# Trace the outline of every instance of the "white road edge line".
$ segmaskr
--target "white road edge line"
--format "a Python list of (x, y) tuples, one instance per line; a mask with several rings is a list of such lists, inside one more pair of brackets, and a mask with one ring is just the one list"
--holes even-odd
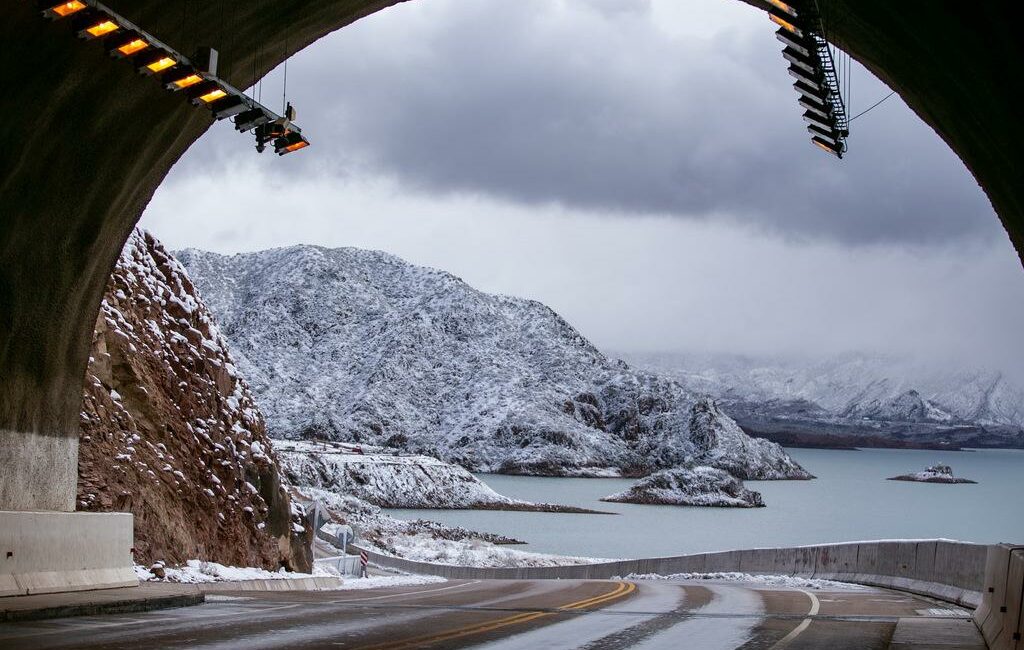
[[(812, 623), (812, 618), (805, 618), (801, 623), (788, 634), (771, 647), (769, 650), (781, 650), (789, 646), (796, 638), (800, 634)], [(803, 593), (811, 600), (811, 607), (807, 616), (814, 616), (820, 611), (820, 603), (817, 597), (812, 593), (802, 589), (798, 589)]]
[(396, 594), (390, 594), (381, 596), (357, 599), (339, 600), (326, 601), (330, 604), (349, 603), (361, 602), (391, 598), (401, 597), (416, 596), (422, 594), (434, 593), (448, 590), (470, 586), (481, 582), (481, 580), (475, 580), (470, 582), (434, 589), (400, 593)]

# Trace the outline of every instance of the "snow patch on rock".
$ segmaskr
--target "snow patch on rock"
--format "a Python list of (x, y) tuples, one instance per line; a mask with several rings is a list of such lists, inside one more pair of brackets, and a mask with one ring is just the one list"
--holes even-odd
[(938, 464), (927, 468), (923, 471), (889, 478), (888, 480), (908, 481), (932, 483), (957, 484), (974, 484), (978, 482), (965, 478), (955, 477), (952, 468), (948, 465)]
[(601, 501), (643, 504), (730, 507), (763, 507), (764, 503), (760, 493), (745, 488), (742, 481), (723, 470), (704, 466), (690, 468), (679, 468), (661, 471), (642, 479), (625, 491), (603, 497)]

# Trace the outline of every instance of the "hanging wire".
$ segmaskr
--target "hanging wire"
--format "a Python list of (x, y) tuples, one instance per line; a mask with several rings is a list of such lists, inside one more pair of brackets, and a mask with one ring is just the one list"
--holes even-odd
[(846, 102), (847, 114), (852, 113), (852, 72), (853, 68), (852, 61), (852, 56), (847, 52), (846, 57), (847, 74), (846, 75), (847, 81)]
[(850, 119), (849, 121), (852, 121), (863, 115), (867, 113), (884, 102), (891, 97), (896, 94), (896, 91), (892, 91), (887, 95), (868, 108), (863, 111)]
[(286, 32), (284, 44), (285, 50), (284, 69), (284, 73), (282, 93), (282, 114), (287, 110), (287, 88), (288, 66), (288, 35)]

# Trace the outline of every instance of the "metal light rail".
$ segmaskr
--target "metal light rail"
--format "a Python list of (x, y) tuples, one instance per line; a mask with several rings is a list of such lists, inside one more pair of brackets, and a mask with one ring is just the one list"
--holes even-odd
[(815, 2), (808, 0), (766, 0), (770, 20), (778, 26), (776, 37), (785, 47), (782, 52), (784, 59), (789, 62), (788, 72), (795, 80), (793, 87), (800, 94), (799, 105), (806, 110), (801, 117), (807, 122), (812, 144), (841, 159), (847, 148), (846, 139), (849, 134), (849, 123), (833, 56)]
[(201, 48), (193, 61), (103, 4), (95, 0), (74, 0), (56, 3), (51, 0), (43, 0), (38, 3), (43, 15), (52, 20), (69, 19), (76, 36), (86, 40), (99, 40), (106, 48), (111, 57), (130, 60), (141, 75), (158, 76), (163, 87), (172, 92), (184, 91), (192, 105), (208, 107), (217, 121), (233, 116), (237, 131), (255, 133), (257, 151), (262, 152), (268, 142), (273, 142), (277, 155), (283, 155), (309, 146), (309, 141), (302, 135), (301, 128), (293, 123), (295, 112), (289, 103), (282, 117), (217, 76), (218, 51), (209, 47)]

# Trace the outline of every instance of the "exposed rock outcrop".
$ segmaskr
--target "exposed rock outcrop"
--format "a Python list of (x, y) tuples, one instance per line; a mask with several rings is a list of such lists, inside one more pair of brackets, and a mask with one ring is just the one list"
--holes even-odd
[(722, 469), (737, 477), (749, 480), (808, 479), (815, 478), (798, 464), (776, 444), (760, 438), (752, 438), (745, 434), (735, 421), (726, 415), (712, 398), (702, 398), (692, 407), (689, 428), (696, 450), (696, 461), (702, 464)]
[(938, 464), (927, 468), (923, 471), (889, 478), (888, 480), (909, 481), (931, 483), (958, 484), (975, 484), (977, 481), (954, 476), (952, 468), (948, 465), (942, 464)]
[(290, 483), (299, 489), (314, 488), (330, 491), (342, 496), (350, 496), (384, 508), (484, 509), (501, 510), (558, 512), (594, 512), (585, 509), (549, 504), (537, 504), (502, 496), (463, 468), (428, 456), (400, 454), (392, 450), (325, 441), (293, 441), (275, 440), (273, 444), (285, 476)]
[(699, 398), (676, 383), (608, 358), (554, 311), (539, 302), (479, 292), (446, 272), (415, 266), (382, 252), (298, 246), (233, 256), (185, 250), (179, 254), (222, 324), (241, 368), (259, 399), (273, 437), (328, 439), (391, 447), (456, 463), (472, 471), (565, 476), (641, 476), (657, 470), (697, 462), (723, 466), (752, 478), (805, 478), (809, 476), (776, 445), (749, 440), (719, 408), (699, 422), (709, 429), (699, 445), (691, 432), (692, 411)]
[(641, 504), (650, 504), (692, 506), (737, 507), (751, 508), (765, 506), (760, 493), (745, 488), (744, 483), (724, 470), (703, 466), (689, 468), (679, 468), (660, 471), (642, 479), (625, 491), (604, 497), (601, 501)]
[(110, 279), (98, 316), (85, 383), (80, 435), (78, 509), (96, 511), (129, 511), (134, 514), (136, 562), (149, 564), (160, 559), (174, 564), (196, 558), (230, 565), (309, 570), (308, 534), (302, 525), (304, 513), (290, 501), (266, 436), (264, 421), (245, 382), (239, 377), (222, 336), (183, 268), (151, 234), (136, 229), (130, 237)]

